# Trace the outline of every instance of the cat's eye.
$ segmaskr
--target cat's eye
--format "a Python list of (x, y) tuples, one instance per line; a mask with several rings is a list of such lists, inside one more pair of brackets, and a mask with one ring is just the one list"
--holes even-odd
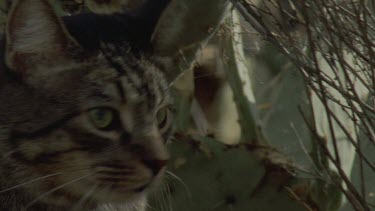
[(110, 108), (102, 107), (104, 108), (96, 108), (89, 110), (89, 117), (91, 121), (95, 126), (96, 127), (101, 130), (113, 130), (118, 124), (118, 117), (117, 112)]
[(162, 133), (166, 131), (170, 126), (172, 121), (172, 114), (171, 110), (167, 107), (163, 107), (157, 111), (156, 116), (156, 120), (159, 128)]

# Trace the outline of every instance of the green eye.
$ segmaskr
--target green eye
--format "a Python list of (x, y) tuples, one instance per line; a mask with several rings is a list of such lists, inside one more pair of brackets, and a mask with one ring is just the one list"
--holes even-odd
[(89, 110), (89, 115), (90, 119), (95, 126), (99, 129), (104, 130), (108, 130), (112, 129), (116, 119), (116, 116), (115, 111), (109, 108), (97, 108)]

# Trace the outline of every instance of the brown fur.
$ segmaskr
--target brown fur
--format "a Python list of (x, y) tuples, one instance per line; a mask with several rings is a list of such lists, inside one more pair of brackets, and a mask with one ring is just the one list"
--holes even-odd
[[(170, 105), (169, 86), (180, 73), (180, 50), (190, 46), (200, 46), (206, 42), (214, 30), (206, 31), (211, 27), (215, 28), (221, 21), (228, 5), (226, 0), (221, 0), (219, 5), (216, 0), (198, 7), (190, 1), (172, 1), (157, 25), (149, 44), (155, 48), (147, 58), (135, 58), (124, 45), (118, 49), (113, 46), (104, 45), (104, 51), (94, 54), (87, 54), (69, 34), (47, 0), (15, 0), (9, 15), (5, 37), (6, 42), (0, 57), (4, 59), (0, 72), (0, 211), (17, 211), (22, 210), (35, 211), (86, 210), (105, 211), (109, 210), (144, 211), (145, 197), (160, 181), (163, 175), (168, 154), (164, 145), (169, 131), (169, 124), (160, 126), (157, 122), (157, 113)], [(118, 119), (111, 130), (101, 130), (89, 119), (89, 112), (95, 108), (110, 108)], [(213, 8), (212, 14), (206, 21), (206, 13), (200, 12)], [(193, 56), (198, 48), (189, 48)], [(121, 0), (118, 2), (137, 2), (130, 0)], [(187, 10), (179, 12), (180, 5)], [(200, 23), (206, 27), (193, 27)], [(214, 9), (214, 3), (221, 6)], [(191, 56), (188, 63), (195, 59)], [(205, 18), (197, 17), (203, 14)]]
[[(46, 0), (18, 0), (11, 11), (7, 27), (5, 53), (6, 63), (0, 71), (1, 78), (0, 91), (0, 156), (0, 210), (9, 210), (16, 211), (25, 209), (33, 211), (86, 210), (99, 208), (102, 204), (125, 205), (144, 203), (145, 194), (151, 190), (159, 181), (163, 174), (163, 167), (155, 172), (150, 162), (167, 160), (168, 156), (162, 135), (157, 126), (154, 116), (159, 109), (170, 104), (167, 83), (162, 72), (146, 59), (138, 59), (126, 53), (126, 49), (117, 53), (115, 48), (108, 47), (106, 51), (124, 72), (120, 72), (100, 53), (88, 57), (76, 42), (70, 37)], [(89, 110), (98, 107), (115, 109), (121, 124), (111, 131), (102, 131), (95, 127), (88, 117)]]

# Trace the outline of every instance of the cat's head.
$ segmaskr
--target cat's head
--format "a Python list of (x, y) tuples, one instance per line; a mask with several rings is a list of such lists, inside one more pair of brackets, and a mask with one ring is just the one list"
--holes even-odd
[(5, 85), (0, 86), (0, 96), (2, 100), (0, 107), (0, 113), (7, 121), (9, 139), (0, 141), (0, 147), (12, 152), (2, 160), (10, 167), (12, 186), (27, 182), (29, 183), (19, 188), (39, 201), (59, 205), (82, 203), (124, 203), (142, 197), (159, 182), (164, 172), (168, 156), (165, 144), (171, 124), (169, 86), (162, 71), (146, 59), (135, 58), (123, 49), (112, 46), (103, 46), (103, 52), (95, 54), (87, 54), (69, 34), (47, 0), (18, 0), (14, 4), (8, 18), (6, 30), (5, 59), (10, 77)]

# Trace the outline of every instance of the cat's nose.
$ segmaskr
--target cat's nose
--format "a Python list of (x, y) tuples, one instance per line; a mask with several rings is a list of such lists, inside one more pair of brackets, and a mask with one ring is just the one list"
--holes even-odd
[(154, 175), (157, 175), (163, 167), (167, 165), (168, 160), (163, 160), (153, 159), (151, 160), (143, 160), (143, 163), (149, 168), (150, 168)]

